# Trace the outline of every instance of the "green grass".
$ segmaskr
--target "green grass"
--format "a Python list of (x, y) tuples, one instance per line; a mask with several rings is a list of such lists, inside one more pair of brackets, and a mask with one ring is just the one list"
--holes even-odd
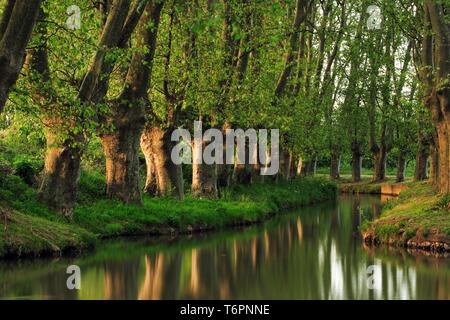
[(99, 173), (84, 170), (80, 180), (79, 199), (74, 211), (74, 220), (70, 223), (49, 210), (38, 201), (36, 189), (27, 185), (21, 178), (10, 174), (0, 174), (0, 202), (4, 211), (8, 212), (7, 219), (0, 219), (0, 229), (9, 231), (0, 233), (0, 256), (11, 255), (21, 256), (46, 254), (52, 252), (59, 254), (69, 248), (82, 248), (92, 245), (95, 239), (127, 235), (164, 234), (175, 232), (187, 233), (192, 231), (207, 230), (260, 222), (284, 210), (334, 198), (338, 187), (325, 179), (315, 178), (300, 179), (289, 182), (261, 184), (249, 186), (241, 186), (225, 190), (219, 200), (195, 199), (189, 196), (182, 202), (169, 198), (152, 198), (144, 195), (142, 206), (124, 204), (118, 201), (105, 198), (103, 191), (104, 179)]
[(148, 233), (157, 234), (165, 233), (174, 230), (185, 232), (189, 230), (204, 230), (253, 223), (262, 221), (283, 210), (333, 198), (336, 193), (336, 185), (321, 179), (303, 179), (293, 181), (289, 183), (265, 184), (234, 188), (228, 192), (220, 200), (194, 199), (189, 196), (182, 202), (169, 198), (158, 199), (144, 196), (143, 206), (126, 205), (117, 201), (102, 199), (88, 205), (79, 205), (75, 210), (75, 222), (79, 225), (94, 232), (102, 237)]
[(414, 238), (417, 242), (426, 241), (431, 241), (442, 242), (450, 244), (450, 223), (449, 196), (444, 196), (436, 194), (427, 182), (419, 182), (417, 183), (408, 183), (408, 189), (402, 191), (398, 199), (389, 202), (384, 206), (382, 216), (372, 223), (365, 223), (362, 228), (363, 232), (370, 233), (374, 236), (381, 242), (387, 242), (392, 241), (399, 244), (404, 244), (409, 240)]
[(36, 256), (50, 254), (62, 254), (69, 251), (75, 251), (79, 252), (84, 249), (92, 246), (95, 242), (95, 238), (93, 234), (77, 226), (54, 222), (46, 219), (25, 214), (19, 212), (0, 205), (0, 257), (17, 256)]

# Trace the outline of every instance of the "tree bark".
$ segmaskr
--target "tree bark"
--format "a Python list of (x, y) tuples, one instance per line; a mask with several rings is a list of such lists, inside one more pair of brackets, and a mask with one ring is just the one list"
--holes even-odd
[(23, 65), (25, 52), (26, 47), (29, 41), (39, 12), (41, 0), (8, 0), (0, 24), (0, 113), (3, 112), (4, 107), (8, 98), (10, 90), (16, 82)]
[(312, 158), (306, 161), (304, 170), (304, 176), (313, 176), (316, 174), (317, 158), (315, 157)]
[(297, 165), (297, 168), (296, 173), (297, 177), (301, 177), (303, 174), (303, 158), (301, 157), (299, 157)]
[(427, 178), (427, 164), (429, 155), (429, 151), (430, 147), (429, 143), (425, 141), (422, 137), (419, 137), (419, 141), (417, 150), (416, 155), (416, 161), (415, 166), (414, 179), (415, 181), (419, 181), (426, 180)]
[(249, 145), (247, 140), (246, 138), (245, 145), (246, 146), (242, 146), (239, 144), (235, 144), (236, 148), (236, 155), (240, 152), (239, 148), (243, 147), (245, 148), (244, 153), (245, 151), (245, 163), (238, 163), (238, 158), (239, 157), (235, 156), (235, 162), (233, 170), (232, 180), (233, 184), (238, 185), (240, 184), (247, 185), (251, 183), (251, 168), (249, 163), (250, 161), (249, 149)]
[(405, 179), (406, 159), (405, 156), (403, 154), (399, 154), (397, 162), (397, 167), (396, 182), (403, 182)]
[(430, 183), (434, 186), (438, 186), (439, 176), (439, 152), (434, 142), (430, 146), (430, 174), (429, 179)]
[[(38, 194), (40, 201), (46, 204), (48, 207), (67, 219), (71, 219), (73, 214), (73, 208), (76, 198), (76, 193), (79, 179), (81, 158), (82, 151), (81, 146), (86, 142), (82, 134), (72, 134), (73, 123), (73, 119), (63, 119), (60, 117), (47, 114), (49, 107), (53, 107), (55, 103), (53, 95), (48, 57), (48, 50), (46, 41), (47, 29), (45, 22), (42, 22), (37, 25), (36, 31), (40, 41), (36, 47), (29, 50), (26, 57), (26, 69), (36, 81), (37, 89), (32, 93), (34, 100), (42, 108), (47, 146), (45, 158), (45, 165), (42, 174), (42, 179)], [(43, 8), (40, 8), (39, 13), (40, 20), (44, 21), (47, 16)], [(69, 137), (62, 141), (61, 136), (62, 133), (68, 133)]]
[(427, 88), (425, 104), (431, 112), (433, 122), (436, 129), (437, 137), (436, 142), (438, 163), (435, 169), (439, 170), (438, 174), (433, 174), (437, 179), (434, 184), (439, 193), (450, 194), (450, 85), (448, 81), (450, 73), (450, 28), (447, 20), (448, 10), (448, 4), (438, 2), (430, 0), (426, 0), (424, 10), (425, 34), (423, 38), (422, 51), (422, 62), (424, 69), (423, 80)]
[(331, 155), (330, 174), (330, 178), (334, 180), (336, 180), (340, 178), (340, 167), (341, 157), (338, 153), (334, 152)]
[(40, 201), (46, 204), (50, 208), (67, 219), (71, 219), (73, 215), (73, 206), (76, 200), (76, 196), (80, 173), (80, 167), (82, 150), (78, 147), (76, 147), (67, 140), (61, 144), (58, 137), (59, 131), (54, 132), (54, 124), (47, 126), (45, 131), (47, 141), (47, 145), (44, 170), (42, 176), (42, 180), (39, 192), (39, 197)]
[(352, 180), (353, 182), (357, 182), (361, 181), (362, 161), (362, 154), (361, 145), (358, 143), (353, 142), (352, 145)]
[(384, 181), (386, 178), (386, 168), (387, 152), (386, 148), (382, 146), (383, 147), (379, 147), (376, 151), (373, 151), (374, 170), (372, 182), (377, 182)]
[(152, 142), (151, 129), (150, 127), (146, 127), (141, 137), (140, 145), (146, 161), (146, 180), (144, 188), (144, 193), (145, 193), (151, 196), (157, 196), (158, 194), (157, 178), (156, 173), (156, 168), (155, 159), (152, 147)]
[(143, 122), (139, 124), (135, 123), (131, 123), (127, 126), (122, 126), (114, 131), (114, 133), (102, 135), (101, 137), (106, 163), (106, 195), (112, 198), (116, 198), (126, 203), (141, 204), (141, 193), (139, 184), (140, 180), (139, 171), (139, 145)]
[(289, 181), (291, 177), (291, 170), (292, 162), (291, 154), (290, 152), (285, 150), (281, 153), (280, 170), (281, 176), (285, 181)]
[[(50, 164), (44, 168), (42, 184), (40, 190), (40, 199), (51, 208), (55, 208), (60, 213), (67, 216), (71, 214), (76, 198), (76, 193), (82, 153), (84, 152), (82, 146), (86, 144), (86, 139), (82, 134), (74, 135), (72, 128), (78, 124), (75, 123), (67, 128), (61, 126), (62, 119), (51, 119), (47, 120), (49, 127), (47, 137), (49, 139), (45, 162)], [(100, 76), (100, 71), (105, 60), (105, 56), (108, 50), (116, 47), (119, 40), (121, 30), (127, 14), (130, 2), (129, 0), (115, 0), (110, 10), (99, 41), (99, 48), (95, 55), (93, 60), (78, 92), (78, 98), (82, 106), (90, 102)], [(63, 141), (58, 141), (55, 137), (64, 133), (67, 129), (70, 138)], [(62, 198), (66, 202), (56, 205)], [(65, 197), (58, 196), (64, 193)], [(68, 169), (71, 173), (66, 173)], [(54, 162), (59, 165), (53, 165)], [(78, 121), (74, 119), (70, 121)]]
[(157, 126), (151, 126), (147, 125), (143, 133), (141, 140), (141, 147), (147, 162), (147, 178), (146, 185), (144, 190), (148, 193), (158, 196), (174, 196), (180, 200), (184, 200), (184, 186), (182, 166), (174, 164), (171, 158), (171, 152), (176, 143), (171, 141), (171, 137), (172, 129), (163, 129)]
[(295, 178), (296, 174), (296, 160), (294, 154), (291, 152), (289, 156), (289, 178), (290, 180), (294, 178)]
[[(226, 188), (230, 186), (232, 182), (233, 170), (234, 172), (233, 166), (230, 164), (226, 164), (226, 144), (224, 144), (222, 150), (223, 154), (224, 164), (218, 164), (217, 166), (218, 184), (218, 188)], [(226, 141), (226, 130), (228, 129), (232, 129), (231, 125), (227, 123), (226, 122), (222, 129), (223, 137), (223, 141)]]
[(277, 85), (275, 91), (275, 96), (279, 97), (283, 95), (293, 68), (294, 64), (294, 60), (297, 55), (297, 53), (299, 46), (300, 27), (304, 20), (306, 19), (307, 7), (309, 5), (309, 1), (303, 0), (297, 0), (296, 5), (296, 9), (295, 16), (292, 27), (292, 31), (290, 39), (290, 44), (289, 48), (284, 57), (284, 68), (278, 80)]
[(203, 157), (202, 150), (207, 146), (207, 142), (203, 140), (198, 143), (194, 138), (193, 143), (193, 154), (192, 177), (192, 193), (194, 197), (202, 198), (206, 198), (217, 199), (218, 195), (217, 180), (217, 167), (215, 164), (209, 165), (204, 163), (200, 163)]
[[(111, 112), (106, 121), (113, 126), (113, 131), (101, 135), (106, 161), (106, 192), (109, 197), (116, 198), (126, 203), (142, 204), (139, 171), (139, 149), (142, 132), (144, 127), (146, 110), (149, 105), (147, 93), (150, 84), (153, 60), (156, 47), (156, 40), (163, 3), (150, 1), (147, 6), (139, 24), (139, 33), (137, 39), (138, 50), (134, 53), (125, 81), (125, 86), (118, 100), (111, 104)], [(155, 158), (156, 169), (158, 168), (159, 158)], [(147, 27), (151, 23), (153, 28)]]

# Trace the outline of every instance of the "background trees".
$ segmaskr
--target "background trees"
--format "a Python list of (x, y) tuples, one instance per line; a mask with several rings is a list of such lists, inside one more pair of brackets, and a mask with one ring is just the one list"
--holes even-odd
[[(170, 155), (173, 144), (170, 138), (173, 129), (180, 127), (193, 131), (193, 120), (203, 120), (203, 131), (214, 127), (224, 131), (229, 128), (277, 128), (281, 130), (281, 166), (278, 178), (288, 180), (298, 175), (310, 175), (316, 172), (317, 164), (328, 167), (331, 179), (339, 179), (341, 166), (351, 169), (352, 181), (361, 181), (362, 166), (373, 171), (373, 181), (385, 180), (387, 166), (395, 171), (397, 182), (405, 179), (405, 167), (415, 165), (415, 180), (426, 179), (428, 161), (431, 168), (430, 179), (443, 194), (449, 192), (449, 119), (448, 92), (449, 47), (448, 2), (405, 0), (400, 1), (312, 0), (197, 0), (188, 2), (179, 0), (114, 0), (101, 2), (79, 1), (82, 14), (80, 29), (72, 30), (66, 26), (68, 1), (2, 1), (2, 20), (0, 24), (0, 105), (1, 109), (21, 70), (21, 74), (7, 104), (4, 127), (20, 126), (28, 128), (27, 132), (39, 133), (47, 148), (38, 156), (43, 166), (40, 181), (41, 201), (65, 216), (71, 217), (80, 172), (96, 157), (95, 169), (105, 175), (105, 195), (129, 203), (140, 204), (142, 186), (150, 196), (175, 196), (181, 200), (189, 190), (194, 196), (214, 198), (231, 184), (255, 183), (263, 180), (255, 174), (259, 168), (248, 163), (252, 155), (247, 155), (245, 164), (237, 163), (233, 166), (197, 164), (182, 167), (171, 162)], [(380, 9), (380, 17), (367, 9), (374, 4)], [(194, 157), (198, 156), (200, 146), (192, 145)], [(145, 170), (145, 184), (139, 173)], [(211, 141), (204, 140), (201, 146), (206, 147)]]

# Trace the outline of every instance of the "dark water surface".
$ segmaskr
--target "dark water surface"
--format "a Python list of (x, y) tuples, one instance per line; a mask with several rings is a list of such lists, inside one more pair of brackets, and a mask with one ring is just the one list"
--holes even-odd
[[(168, 240), (161, 243), (161, 239), (117, 240), (101, 244), (96, 251), (77, 258), (68, 259), (26, 260), (18, 262), (0, 262), (0, 298), (5, 299), (450, 299), (450, 259), (411, 254), (404, 250), (382, 248), (378, 249), (365, 248), (360, 239), (358, 228), (363, 219), (371, 219), (379, 214), (382, 202), (379, 196), (340, 196), (337, 201), (303, 208), (279, 217), (264, 224), (250, 228)], [(69, 265), (79, 265), (81, 272), (81, 290), (68, 290), (66, 283), (68, 276), (65, 271)]]

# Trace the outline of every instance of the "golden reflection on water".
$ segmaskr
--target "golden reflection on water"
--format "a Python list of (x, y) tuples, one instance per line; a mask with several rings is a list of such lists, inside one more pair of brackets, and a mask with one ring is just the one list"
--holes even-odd
[[(31, 296), (76, 299), (137, 299), (141, 300), (162, 299), (450, 299), (450, 260), (423, 256), (415, 256), (400, 250), (365, 247), (358, 236), (360, 223), (369, 216), (377, 216), (381, 211), (381, 200), (375, 197), (349, 196), (341, 197), (337, 205), (327, 204), (301, 209), (295, 214), (283, 216), (258, 227), (217, 235), (212, 234), (201, 240), (183, 238), (161, 250), (152, 252), (145, 244), (125, 242), (122, 247), (105, 248), (98, 259), (94, 256), (72, 262), (80, 265), (82, 272), (82, 289), (78, 292), (71, 292), (64, 288), (66, 277), (63, 260), (53, 263), (63, 267), (57, 268), (44, 264), (40, 269), (35, 265), (14, 269), (0, 265), (0, 276), (6, 270), (7, 277), (0, 279), (0, 296), (16, 297)], [(367, 270), (368, 265), (378, 265), (381, 271), (380, 290), (369, 290)]]

